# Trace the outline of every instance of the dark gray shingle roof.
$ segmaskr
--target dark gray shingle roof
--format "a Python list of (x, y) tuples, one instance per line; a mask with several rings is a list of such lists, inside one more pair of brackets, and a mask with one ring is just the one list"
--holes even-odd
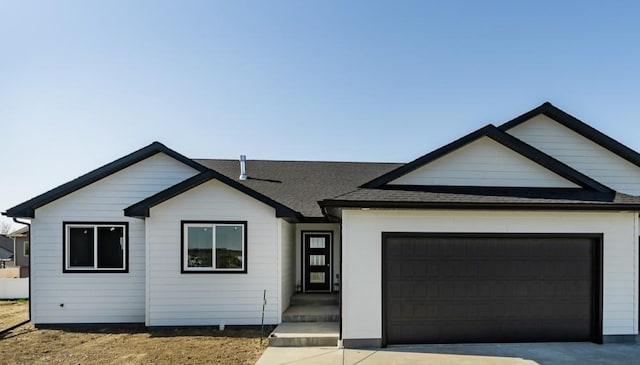
[(326, 199), (322, 204), (328, 206), (358, 207), (362, 206), (381, 207), (387, 206), (406, 207), (426, 207), (430, 206), (439, 207), (487, 206), (485, 207), (500, 206), (556, 207), (560, 208), (564, 207), (592, 209), (603, 209), (640, 208), (640, 197), (617, 193), (609, 200), (580, 200), (552, 198), (536, 198), (500, 195), (488, 195), (419, 191), (391, 190), (359, 188), (352, 191), (333, 198)]
[(8, 237), (4, 235), (0, 235), (0, 259), (8, 259), (13, 257), (13, 249), (14, 243), (13, 239)]
[(331, 162), (311, 161), (283, 161), (261, 160), (248, 160), (246, 164), (248, 179), (243, 181), (239, 180), (240, 170), (240, 164), (238, 160), (207, 159), (195, 159), (196, 162), (214, 170), (308, 217), (323, 217), (318, 201), (340, 195), (352, 191), (362, 184), (372, 179), (400, 166), (402, 164), (394, 163)]

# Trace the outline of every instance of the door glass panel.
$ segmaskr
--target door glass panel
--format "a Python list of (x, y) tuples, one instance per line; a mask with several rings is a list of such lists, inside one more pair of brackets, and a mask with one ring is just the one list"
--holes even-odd
[(325, 248), (325, 237), (310, 237), (310, 248)]
[(325, 264), (325, 255), (310, 255), (310, 265), (313, 266), (324, 266)]
[(311, 272), (310, 275), (310, 283), (324, 283), (325, 281), (325, 273), (323, 272)]

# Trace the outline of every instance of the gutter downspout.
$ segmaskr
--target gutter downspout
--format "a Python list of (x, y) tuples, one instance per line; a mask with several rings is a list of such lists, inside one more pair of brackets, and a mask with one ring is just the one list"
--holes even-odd
[(31, 233), (31, 223), (23, 222), (19, 221), (17, 217), (13, 217), (13, 221), (16, 223), (21, 224), (28, 226), (28, 234), (27, 238), (28, 238), (30, 254), (29, 255), (29, 286), (28, 290), (29, 298), (29, 315), (28, 320), (23, 323), (23, 324), (31, 321), (32, 315), (32, 277), (31, 279), (32, 273), (32, 256), (31, 252), (32, 248)]

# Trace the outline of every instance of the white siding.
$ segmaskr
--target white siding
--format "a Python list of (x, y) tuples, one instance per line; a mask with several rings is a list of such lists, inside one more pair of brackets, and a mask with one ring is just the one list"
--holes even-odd
[(539, 115), (507, 131), (509, 133), (561, 161), (607, 186), (615, 190), (632, 195), (640, 195), (640, 168), (606, 149), (547, 117), (543, 115)]
[(340, 267), (340, 250), (341, 240), (340, 225), (332, 223), (300, 223), (296, 225), (296, 276), (296, 283), (302, 285), (302, 248), (303, 244), (302, 239), (302, 231), (316, 231), (331, 232), (333, 241), (332, 250), (332, 290), (335, 289), (335, 283), (339, 283)]
[(279, 231), (280, 253), (281, 260), (280, 269), (281, 284), (280, 288), (281, 292), (281, 307), (280, 314), (289, 307), (291, 297), (296, 289), (296, 274), (295, 270), (296, 266), (295, 246), (296, 242), (295, 235), (295, 225), (288, 223), (282, 219), (279, 219)]
[(487, 137), (483, 137), (426, 165), (419, 168), (391, 182), (390, 184), (425, 185), (466, 186), (536, 187), (578, 187), (578, 186), (519, 154)]
[[(251, 325), (260, 324), (263, 299), (263, 289), (267, 291), (267, 304), (265, 310), (265, 324), (277, 324), (280, 318), (279, 273), (279, 221), (275, 216), (274, 209), (216, 180), (212, 180), (154, 207), (146, 220), (148, 236), (148, 288), (149, 292), (147, 325), (154, 326), (194, 325)], [(247, 273), (220, 274), (210, 273), (195, 274), (191, 273), (182, 274), (180, 258), (181, 220), (204, 220), (247, 221)]]
[[(195, 174), (197, 171), (163, 154), (157, 154), (72, 193), (36, 210), (31, 229), (31, 244), (32, 266), (31, 270), (33, 322), (37, 324), (58, 323), (89, 323), (144, 322), (145, 263), (144, 248), (145, 237), (143, 220), (125, 217), (122, 209)], [(129, 273), (101, 273), (62, 273), (63, 221), (108, 221), (129, 222)]]
[(588, 212), (526, 212), (504, 211), (424, 211), (402, 210), (343, 210), (343, 235), (345, 243), (343, 247), (343, 338), (348, 339), (381, 339), (381, 259), (381, 232), (438, 232), (497, 233), (604, 233), (603, 277), (604, 285), (603, 329), (604, 335), (636, 334), (638, 330), (637, 276), (636, 265), (638, 258), (637, 212), (606, 213)]

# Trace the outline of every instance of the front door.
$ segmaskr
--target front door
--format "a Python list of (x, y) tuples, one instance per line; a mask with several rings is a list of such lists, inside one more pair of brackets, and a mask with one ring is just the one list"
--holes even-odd
[(304, 243), (304, 250), (303, 254), (304, 260), (304, 265), (305, 291), (331, 291), (331, 233), (303, 233)]

